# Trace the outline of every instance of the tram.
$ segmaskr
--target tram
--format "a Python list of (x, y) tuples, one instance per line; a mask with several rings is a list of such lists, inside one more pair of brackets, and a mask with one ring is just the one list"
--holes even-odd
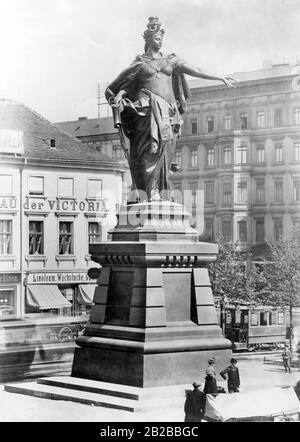
[(263, 349), (271, 349), (280, 348), (286, 343), (286, 332), (287, 328), (285, 310), (266, 306), (252, 307), (240, 305), (241, 306), (226, 306), (224, 309), (224, 336), (232, 342), (234, 350), (244, 350), (253, 351)]

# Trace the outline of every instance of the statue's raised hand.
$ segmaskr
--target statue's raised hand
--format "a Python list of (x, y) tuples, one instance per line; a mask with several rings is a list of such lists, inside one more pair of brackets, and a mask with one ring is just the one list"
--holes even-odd
[(233, 79), (235, 78), (228, 76), (226, 76), (222, 78), (222, 80), (224, 83), (226, 85), (231, 88), (235, 88), (234, 82), (235, 84), (236, 80), (237, 79)]

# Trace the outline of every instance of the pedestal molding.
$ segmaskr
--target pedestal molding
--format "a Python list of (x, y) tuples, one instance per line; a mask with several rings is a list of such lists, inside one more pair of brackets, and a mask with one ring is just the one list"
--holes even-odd
[(198, 339), (200, 337), (178, 341), (160, 341), (144, 342), (130, 341), (97, 337), (89, 337), (81, 336), (75, 341), (79, 346), (99, 348), (127, 352), (140, 353), (144, 355), (148, 354), (171, 353), (197, 351), (202, 350), (227, 349), (229, 341), (226, 340), (222, 337), (216, 338)]

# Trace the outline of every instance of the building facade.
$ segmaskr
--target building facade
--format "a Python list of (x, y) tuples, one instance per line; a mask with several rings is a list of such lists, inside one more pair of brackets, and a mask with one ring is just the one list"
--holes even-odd
[(75, 137), (79, 139), (82, 143), (87, 144), (92, 147), (110, 157), (117, 160), (126, 161), (120, 143), (118, 132), (114, 127), (112, 117), (92, 118), (80, 117), (76, 120), (55, 123), (56, 126)]
[[(88, 269), (93, 266), (88, 250), (89, 244), (107, 240), (109, 231), (116, 222), (115, 214), (121, 200), (124, 169), (122, 165), (92, 148), (84, 145), (24, 105), (6, 100), (0, 100), (0, 107), (0, 296), (0, 318), (2, 334), (1, 345), (7, 345), (7, 330), (11, 328), (14, 320), (32, 324), (73, 321), (88, 312), (92, 302), (95, 281), (87, 276)], [(20, 333), (20, 339), (24, 339), (24, 333)]]
[[(182, 132), (174, 154), (174, 161), (182, 167), (182, 171), (169, 175), (174, 199), (179, 202), (184, 202), (193, 213), (195, 222), (203, 240), (215, 241), (219, 233), (233, 242), (238, 241), (242, 244), (262, 245), (265, 240), (275, 241), (285, 234), (296, 224), (300, 222), (300, 87), (298, 83), (300, 66), (283, 65), (270, 65), (261, 70), (235, 73), (231, 75), (237, 79), (236, 88), (230, 89), (218, 82), (198, 79), (189, 81), (191, 95), (186, 112), (183, 116)], [(110, 156), (126, 163), (112, 117), (105, 117), (100, 120), (81, 118), (76, 121), (57, 123), (59, 127), (86, 143), (94, 146)], [(128, 171), (126, 180), (130, 182)]]
[(273, 65), (261, 70), (231, 74), (237, 79), (236, 88), (230, 89), (214, 81), (200, 80), (189, 81), (192, 94), (184, 120), (182, 133), (176, 148), (175, 161), (182, 166), (182, 171), (171, 176), (172, 188), (182, 192), (188, 189), (194, 196), (198, 191), (202, 196), (194, 200), (204, 204), (199, 213), (204, 213), (204, 224), (201, 231), (203, 239), (214, 241), (219, 233), (229, 239), (240, 243), (260, 245), (266, 240), (275, 241), (288, 232), (293, 225), (300, 222), (300, 93), (298, 85), (300, 66), (280, 65)]
[(123, 149), (121, 145), (118, 131), (114, 126), (112, 117), (95, 118), (79, 117), (78, 120), (67, 121), (63, 122), (57, 122), (56, 126), (75, 137), (83, 143), (94, 148), (102, 153), (119, 162), (125, 167), (124, 182), (127, 183), (127, 188), (131, 187), (131, 178), (127, 160), (126, 160)]

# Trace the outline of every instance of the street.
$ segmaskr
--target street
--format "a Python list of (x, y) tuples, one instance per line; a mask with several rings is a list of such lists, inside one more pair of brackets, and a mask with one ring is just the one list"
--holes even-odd
[[(146, 412), (133, 413), (111, 409), (90, 406), (72, 402), (44, 399), (12, 393), (5, 392), (2, 383), (0, 394), (1, 407), (0, 414), (0, 422), (37, 422), (184, 422), (184, 416), (183, 408), (185, 398), (183, 389), (182, 399), (181, 403), (174, 404), (174, 408), (163, 410), (154, 409)], [(241, 392), (245, 391), (266, 389), (274, 387), (280, 387), (295, 386), (300, 379), (299, 366), (292, 368), (292, 373), (285, 373), (282, 364), (280, 354), (270, 354), (269, 356), (263, 355), (257, 355), (254, 357), (237, 357), (241, 380)], [(218, 380), (218, 385), (222, 386), (226, 388), (226, 381)], [(203, 381), (203, 373), (199, 374), (200, 381)]]

